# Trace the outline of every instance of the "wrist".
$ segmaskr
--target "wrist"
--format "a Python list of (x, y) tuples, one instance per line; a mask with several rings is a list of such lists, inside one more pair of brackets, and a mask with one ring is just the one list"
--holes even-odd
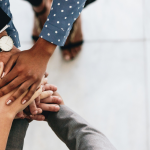
[(4, 120), (2, 121), (6, 120), (13, 121), (15, 117), (15, 114), (9, 113), (0, 113), (0, 120)]
[(39, 53), (45, 55), (50, 58), (57, 46), (41, 38), (38, 39), (38, 40), (32, 48), (32, 50), (36, 52), (37, 53)]
[(2, 31), (4, 32), (0, 33), (0, 38), (4, 37), (2, 36), (7, 36), (8, 35), (6, 31)]

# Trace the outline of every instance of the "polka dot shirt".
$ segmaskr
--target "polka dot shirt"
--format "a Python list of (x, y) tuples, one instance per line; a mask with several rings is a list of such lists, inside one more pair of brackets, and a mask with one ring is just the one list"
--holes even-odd
[(86, 0), (54, 0), (53, 3), (50, 13), (44, 26), (41, 32), (40, 37), (48, 41), (57, 45), (62, 46), (64, 45), (67, 38), (69, 34), (73, 24), (76, 19), (77, 19), (81, 12), (85, 4)]
[[(8, 25), (9, 25), (9, 28), (6, 29), (7, 33), (13, 40), (14, 44), (16, 47), (20, 47), (20, 45), (19, 36), (17, 31), (12, 21), (13, 20), (11, 20)], [(12, 18), (12, 15), (10, 11), (10, 5), (9, 0), (0, 0), (0, 8), (2, 8), (5, 13), (11, 18)]]
[[(42, 30), (40, 34), (40, 38), (42, 38), (54, 44), (59, 46), (63, 46), (69, 34), (73, 24), (80, 14), (82, 10), (84, 7), (86, 0), (53, 0), (53, 2), (51, 10), (46, 22), (44, 25)], [(12, 19), (9, 23), (10, 26), (7, 30), (8, 35), (12, 37), (13, 40), (16, 47), (20, 47), (19, 37), (16, 29), (13, 24)], [(8, 16), (12, 18), (12, 15), (10, 11), (10, 7), (9, 0), (0, 0), (0, 6), (5, 12)]]

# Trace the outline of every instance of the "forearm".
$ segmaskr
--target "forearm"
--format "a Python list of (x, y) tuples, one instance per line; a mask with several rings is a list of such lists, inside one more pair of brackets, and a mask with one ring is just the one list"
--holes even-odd
[(8, 137), (12, 123), (13, 119), (13, 117), (11, 116), (6, 115), (1, 113), (0, 116), (0, 150), (5, 150), (8, 138)]
[(49, 117), (48, 118), (48, 122), (51, 127), (53, 130), (62, 141), (67, 145), (69, 149), (74, 150), (115, 150), (115, 149), (106, 137), (102, 133), (95, 129), (91, 126), (83, 119), (78, 115), (67, 107), (65, 106), (61, 106), (60, 111), (57, 113), (50, 113)]

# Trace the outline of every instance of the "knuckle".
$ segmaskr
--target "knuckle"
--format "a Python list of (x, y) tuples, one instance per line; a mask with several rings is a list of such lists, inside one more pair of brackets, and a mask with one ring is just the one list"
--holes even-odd
[(10, 86), (9, 84), (8, 89), (14, 89), (15, 87), (14, 83), (10, 83)]
[(32, 79), (35, 81), (39, 80), (38, 79), (37, 75), (32, 75)]
[(56, 102), (55, 101), (55, 97), (52, 97), (51, 100), (52, 103)]
[(36, 110), (36, 106), (34, 105), (30, 105), (30, 110), (32, 111)]
[(30, 100), (30, 96), (27, 95), (25, 98), (26, 101), (29, 101)]
[(22, 67), (17, 67), (16, 69), (18, 73), (21, 73), (22, 71)]
[(1, 89), (0, 92), (1, 97), (2, 96), (5, 95), (5, 90)]
[(12, 102), (13, 101), (17, 99), (17, 96), (16, 95), (12, 95), (11, 98)]
[(29, 93), (30, 98), (35, 92), (35, 90), (31, 89)]
[(0, 87), (6, 84), (7, 82), (7, 78), (5, 76), (2, 80)]
[(20, 88), (19, 91), (20, 94), (22, 94), (26, 91), (25, 90), (24, 88)]
[(28, 71), (25, 75), (27, 76), (25, 77), (31, 78), (33, 76), (31, 71)]

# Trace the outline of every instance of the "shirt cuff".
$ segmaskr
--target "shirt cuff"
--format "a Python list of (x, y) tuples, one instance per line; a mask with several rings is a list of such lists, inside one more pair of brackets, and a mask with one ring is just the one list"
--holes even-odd
[(59, 28), (51, 24), (45, 23), (45, 24), (40, 34), (40, 38), (42, 38), (49, 42), (59, 46), (64, 46), (66, 40), (69, 34), (72, 27), (73, 26), (69, 26), (67, 29)]

